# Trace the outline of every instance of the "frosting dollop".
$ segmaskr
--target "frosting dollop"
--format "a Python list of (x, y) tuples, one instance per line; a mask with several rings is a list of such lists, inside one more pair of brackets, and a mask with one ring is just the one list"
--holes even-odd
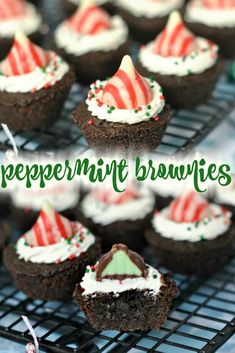
[(42, 20), (40, 15), (32, 4), (26, 2), (22, 0), (1, 0), (0, 5), (0, 37), (10, 38), (14, 37), (14, 34), (19, 30), (23, 31), (28, 34), (30, 34), (39, 30), (42, 24)]
[(186, 13), (185, 17), (187, 21), (192, 22), (196, 22), (201, 23), (205, 25), (220, 28), (230, 28), (235, 26), (235, 4), (234, 0), (228, 0), (226, 1), (222, 0), (191, 0), (187, 6)]
[(185, 241), (194, 242), (214, 239), (227, 232), (231, 224), (231, 213), (218, 205), (212, 204), (208, 204), (208, 202), (194, 192), (190, 192), (173, 201), (170, 206), (155, 214), (152, 221), (153, 229), (163, 237), (175, 240), (176, 241)]
[(142, 65), (152, 72), (168, 75), (184, 76), (188, 75), (201, 73), (213, 66), (216, 62), (218, 58), (218, 46), (206, 39), (199, 37), (195, 37), (186, 27), (179, 13), (175, 11), (171, 14), (164, 30), (159, 34), (155, 40), (144, 47), (140, 48), (139, 59)]
[(103, 188), (100, 190), (94, 190), (85, 196), (84, 200), (82, 202), (81, 206), (83, 214), (88, 218), (91, 218), (94, 222), (98, 224), (107, 225), (112, 223), (116, 221), (127, 220), (133, 220), (142, 219), (153, 210), (154, 206), (155, 200), (153, 193), (149, 190), (145, 188), (142, 188), (137, 191), (137, 189), (133, 189), (127, 188), (124, 193), (117, 193), (109, 189)]
[(23, 92), (36, 91), (42, 88), (48, 88), (53, 85), (63, 77), (69, 70), (69, 66), (58, 56), (54, 53), (45, 51), (41, 48), (34, 44), (21, 32), (16, 32), (15, 39), (13, 45), (7, 57), (0, 64), (0, 91), (15, 92)]
[(40, 212), (38, 219), (32, 228), (20, 238), (16, 244), (16, 251), (20, 259), (21, 259), (35, 263), (59, 263), (68, 259), (72, 260), (78, 257), (90, 247), (94, 243), (95, 239), (93, 235), (81, 224), (77, 222), (72, 222), (55, 211), (53, 207), (46, 201), (45, 201)]
[(162, 17), (166, 16), (172, 11), (176, 9), (180, 9), (183, 5), (184, 4), (184, 0), (142, 0), (135, 1), (131, 0), (116, 0), (116, 4), (122, 8), (123, 8), (132, 14), (137, 17), (142, 17), (142, 16), (147, 18)]
[(88, 98), (86, 101), (88, 108), (92, 115), (104, 120), (115, 122), (133, 124), (148, 120), (157, 116), (164, 109), (165, 101), (161, 87), (154, 81), (150, 79), (144, 78), (137, 72), (130, 57), (126, 55), (123, 59), (120, 68), (113, 77), (106, 81), (101, 82), (99, 80), (90, 86), (90, 90), (88, 93)]

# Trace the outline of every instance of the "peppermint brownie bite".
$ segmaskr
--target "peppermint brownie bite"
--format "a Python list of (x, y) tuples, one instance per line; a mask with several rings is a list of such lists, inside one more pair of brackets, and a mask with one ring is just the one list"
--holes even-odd
[(180, 272), (190, 274), (195, 274), (205, 276), (215, 271), (225, 264), (234, 251), (232, 245), (234, 236), (232, 231), (231, 222), (231, 213), (219, 205), (210, 203), (196, 192), (190, 191), (183, 194), (174, 200), (167, 208), (155, 213), (152, 222), (152, 228), (146, 231), (146, 237), (149, 244), (155, 248), (157, 256), (159, 256), (163, 265), (175, 272)]
[(160, 33), (166, 24), (168, 15), (174, 10), (179, 10), (183, 8), (184, 0), (140, 0), (136, 1), (130, 0), (116, 0), (116, 6), (119, 14), (121, 15), (128, 25), (131, 34), (134, 39), (144, 43), (148, 42), (154, 39), (158, 33)]
[(190, 29), (195, 33), (200, 36), (205, 37), (217, 43), (220, 49), (221, 54), (226, 58), (235, 58), (235, 48), (234, 44), (235, 32), (235, 4), (234, 0), (191, 0), (187, 6), (185, 18)]
[(42, 37), (42, 20), (41, 16), (34, 6), (24, 0), (1, 0), (0, 3), (0, 60), (4, 58), (10, 50), (14, 40), (15, 33), (19, 30), (23, 31), (29, 36), (32, 41), (39, 42)]
[(85, 84), (89, 84), (97, 79), (103, 79), (115, 73), (123, 56), (129, 51), (128, 29), (121, 17), (117, 16), (111, 17), (101, 8), (97, 6), (91, 1), (82, 3), (74, 15), (60, 24), (55, 33), (54, 42), (55, 50), (72, 65), (74, 66), (78, 81)]
[(177, 292), (176, 286), (173, 280), (168, 277), (161, 274), (155, 269), (145, 264), (144, 259), (136, 253), (130, 250), (124, 244), (117, 244), (112, 247), (111, 251), (104, 255), (95, 266), (88, 266), (81, 283), (77, 285), (74, 294), (75, 301), (85, 313), (88, 320), (92, 327), (97, 331), (106, 330), (114, 330), (127, 331), (157, 329), (163, 324), (166, 319), (171, 303)]
[(6, 249), (4, 253), (4, 263), (12, 276), (15, 283), (16, 288), (23, 291), (31, 298), (45, 300), (67, 300), (71, 298), (76, 283), (80, 281), (85, 271), (86, 266), (96, 260), (100, 253), (100, 245), (98, 240), (80, 223), (71, 221), (57, 213), (46, 200), (43, 205), (39, 216), (33, 227), (27, 232), (14, 244), (10, 244)]
[(35, 45), (21, 32), (17, 32), (15, 38), (12, 48), (5, 59), (0, 62), (0, 122), (8, 125), (8, 127), (14, 130), (19, 129), (23, 130), (38, 127), (43, 128), (48, 126), (58, 118), (71, 87), (74, 81), (74, 75), (73, 71), (66, 62), (61, 59), (58, 55), (50, 51), (46, 51)]
[(103, 248), (108, 248), (115, 243), (121, 242), (134, 249), (141, 249), (145, 243), (144, 238), (144, 231), (149, 225), (153, 214), (154, 206), (154, 197), (151, 191), (142, 187), (138, 189), (133, 185), (129, 185), (124, 192), (118, 193), (107, 187), (97, 188), (90, 191), (84, 198), (79, 206), (78, 215), (79, 213), (78, 219), (93, 232), (101, 237)]
[(128, 153), (137, 153), (137, 151), (148, 151), (153, 149), (159, 145), (170, 119), (170, 108), (166, 103), (162, 93), (162, 89), (157, 82), (147, 78), (142, 77), (136, 70), (130, 57), (126, 55), (123, 59), (120, 67), (114, 76), (108, 80), (102, 81), (98, 80), (90, 86), (88, 97), (85, 102), (81, 103), (73, 114), (73, 118), (90, 146), (100, 151), (109, 151), (113, 152), (113, 148), (117, 151)]
[[(78, 7), (81, 2), (81, 0), (63, 0), (64, 10), (65, 8), (66, 13), (70, 15), (76, 11)], [(96, 5), (101, 7), (106, 11), (111, 14), (113, 14), (115, 9), (114, 0), (96, 0), (94, 1)]]
[(169, 103), (176, 108), (191, 108), (207, 101), (210, 97), (217, 81), (223, 69), (222, 61), (218, 57), (218, 46), (203, 38), (194, 36), (185, 26), (179, 12), (173, 12), (170, 16), (165, 29), (158, 35), (154, 41), (141, 48), (139, 54), (139, 63), (137, 67), (141, 74), (145, 76), (151, 76), (164, 88), (164, 92)]

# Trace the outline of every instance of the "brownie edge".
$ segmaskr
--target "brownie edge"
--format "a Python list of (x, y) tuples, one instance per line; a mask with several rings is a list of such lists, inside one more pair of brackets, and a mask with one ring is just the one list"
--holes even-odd
[(163, 284), (160, 289), (159, 293), (155, 294), (151, 291), (147, 289), (143, 290), (130, 290), (118, 293), (111, 292), (107, 293), (97, 293), (89, 295), (82, 295), (83, 290), (79, 284), (76, 287), (74, 293), (74, 300), (81, 308), (84, 311), (89, 322), (94, 329), (98, 331), (105, 330), (114, 330), (127, 331), (157, 329), (163, 324), (167, 317), (170, 306), (173, 299), (177, 295), (177, 290), (175, 282), (167, 276), (162, 276)]

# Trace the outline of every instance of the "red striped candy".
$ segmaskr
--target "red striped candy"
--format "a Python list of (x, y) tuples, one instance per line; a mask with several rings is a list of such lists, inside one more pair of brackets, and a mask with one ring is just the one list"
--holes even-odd
[(72, 30), (82, 34), (93, 35), (94, 35), (100, 32), (107, 30), (111, 27), (111, 21), (109, 15), (102, 9), (96, 6), (89, 6), (82, 8), (77, 10), (77, 11), (71, 18), (67, 20), (67, 24)]
[(167, 24), (165, 28), (157, 37), (155, 41), (154, 48), (154, 52), (158, 55), (169, 57), (170, 56), (184, 56), (196, 48), (195, 36), (186, 28), (181, 17), (179, 12), (173, 11), (168, 20)]
[(26, 13), (26, 4), (24, 0), (0, 0), (0, 19), (3, 20), (4, 20), (16, 17), (24, 16)]
[(109, 189), (103, 188), (94, 192), (94, 196), (95, 198), (103, 203), (112, 205), (117, 205), (129, 202), (138, 198), (138, 192), (134, 188), (128, 187), (124, 192), (120, 193), (115, 192), (115, 191)]
[(170, 205), (168, 211), (168, 218), (176, 222), (198, 222), (202, 220), (210, 215), (210, 208), (208, 202), (204, 198), (194, 191), (190, 191), (185, 193), (179, 197), (174, 200)]
[(203, 0), (203, 5), (208, 8), (215, 9), (226, 9), (234, 8), (235, 6), (235, 0)]
[(35, 45), (21, 32), (17, 32), (13, 45), (5, 60), (0, 63), (0, 70), (4, 75), (9, 76), (14, 76), (21, 75), (29, 73), (33, 71), (38, 67), (40, 68), (45, 67), (48, 63), (49, 57), (48, 53), (39, 47)]
[(152, 93), (150, 88), (147, 82), (136, 70), (130, 57), (127, 55), (123, 57), (120, 67), (117, 72), (112, 78), (108, 80), (104, 87), (103, 93), (103, 97), (102, 102), (108, 106), (113, 106), (119, 109), (133, 109), (143, 105), (147, 106), (146, 105), (151, 102), (152, 98)]
[(25, 234), (25, 239), (28, 244), (32, 246), (45, 246), (54, 244), (58, 243), (62, 239), (70, 239), (76, 233), (77, 229), (76, 223), (70, 221), (66, 218), (57, 213), (49, 202), (45, 201), (43, 205), (38, 218), (36, 222), (30, 231)]

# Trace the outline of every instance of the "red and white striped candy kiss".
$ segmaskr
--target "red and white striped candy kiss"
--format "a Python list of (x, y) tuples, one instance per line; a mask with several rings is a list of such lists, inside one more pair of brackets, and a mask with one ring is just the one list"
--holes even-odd
[(0, 70), (4, 75), (9, 76), (14, 76), (26, 74), (34, 71), (37, 67), (41, 68), (47, 65), (49, 56), (47, 52), (46, 52), (41, 48), (35, 45), (29, 40), (25, 34), (21, 32), (17, 32), (15, 36), (14, 42), (12, 47), (6, 58), (0, 64)]
[(185, 192), (185, 193), (174, 200), (170, 205), (168, 211), (168, 218), (176, 222), (198, 222), (204, 219), (209, 216), (211, 212), (210, 207), (208, 203), (204, 198), (194, 191)]
[(3, 20), (11, 19), (11, 18), (24, 16), (26, 13), (26, 4), (24, 0), (0, 0), (0, 19)]
[(235, 0), (203, 0), (203, 5), (208, 8), (215, 9), (230, 9), (235, 7)]
[(184, 23), (179, 12), (173, 11), (169, 17), (167, 24), (165, 28), (157, 37), (155, 41), (154, 48), (154, 53), (158, 55), (169, 57), (170, 56), (184, 56), (196, 48), (196, 39), (194, 35), (186, 28)]
[(75, 223), (70, 221), (66, 218), (62, 216), (57, 212), (55, 210), (52, 206), (48, 201), (44, 201), (38, 218), (32, 229), (25, 234), (25, 239), (28, 244), (32, 246), (45, 246), (55, 244), (59, 242), (62, 238), (66, 239), (70, 239), (71, 237), (75, 235), (77, 228)]
[(152, 98), (152, 93), (148, 83), (136, 70), (133, 64), (132, 60), (130, 56), (127, 55), (123, 57), (120, 67), (113, 77), (108, 80), (104, 86), (103, 95), (102, 99), (103, 103), (109, 106), (113, 106), (119, 109), (134, 109), (140, 106), (145, 106), (151, 102)]
[(94, 191), (94, 194), (95, 198), (102, 202), (106, 204), (115, 205), (123, 204), (131, 201), (137, 198), (138, 198), (138, 192), (132, 187), (128, 187), (124, 192), (120, 193), (116, 192), (111, 189), (104, 188)]
[(86, 1), (88, 0), (82, 2), (80, 7), (72, 17), (67, 20), (67, 24), (72, 30), (82, 34), (89, 35), (94, 35), (103, 31), (108, 30), (111, 26), (111, 20), (109, 15), (102, 9), (94, 4), (93, 1)]

